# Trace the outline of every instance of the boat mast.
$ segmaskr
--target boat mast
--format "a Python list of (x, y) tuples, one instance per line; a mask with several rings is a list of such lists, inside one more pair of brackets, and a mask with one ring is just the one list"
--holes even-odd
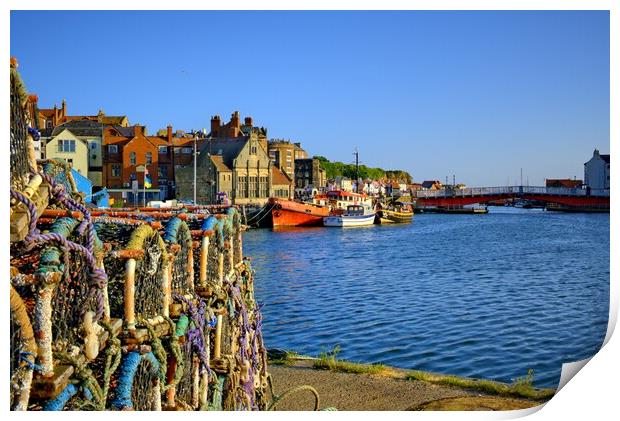
[(355, 172), (356, 178), (355, 183), (356, 189), (356, 193), (359, 193), (359, 155), (357, 147), (356, 147), (354, 152), (355, 158), (356, 171)]

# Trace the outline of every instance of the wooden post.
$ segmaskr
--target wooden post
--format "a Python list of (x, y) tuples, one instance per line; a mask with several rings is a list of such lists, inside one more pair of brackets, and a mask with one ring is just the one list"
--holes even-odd
[(128, 259), (125, 266), (125, 276), (124, 297), (125, 303), (124, 310), (125, 322), (128, 329), (135, 331), (135, 281), (136, 259)]
[(199, 402), (199, 394), (200, 380), (199, 365), (199, 361), (195, 356), (192, 360), (192, 379), (193, 385), (192, 389), (191, 404), (194, 408), (198, 408)]
[(229, 242), (229, 257), (228, 255), (229, 261), (229, 265), (231, 272), (234, 268), (234, 238), (235, 237), (231, 236)]
[(205, 410), (208, 404), (208, 390), (209, 386), (208, 377), (208, 372), (204, 371), (201, 376), (200, 384), (200, 388), (199, 409), (201, 410)]
[[(110, 321), (110, 308), (108, 292), (108, 282), (106, 282), (103, 288), (102, 295), (103, 293), (104, 306), (104, 310), (103, 319), (106, 323)], [(101, 258), (97, 263), (97, 267), (105, 271), (104, 263), (103, 262), (103, 258)]]
[(200, 252), (200, 263), (199, 282), (201, 287), (205, 286), (207, 282), (207, 269), (208, 255), (209, 241), (209, 237), (203, 236), (202, 240), (202, 244)]
[(219, 286), (223, 286), (224, 270), (224, 255), (223, 251), (219, 251), (218, 256), (218, 272)]
[(187, 270), (189, 281), (189, 285), (191, 285), (191, 290), (193, 293), (195, 287), (194, 282), (194, 265), (193, 248), (191, 244), (190, 242), (190, 244), (187, 266)]
[(172, 302), (171, 297), (172, 283), (172, 279), (173, 275), (172, 273), (174, 257), (175, 257), (174, 253), (171, 253), (167, 256), (169, 257), (167, 261), (164, 261), (164, 267), (162, 267), (162, 279), (163, 301), (163, 314), (165, 317), (169, 317), (169, 308)]
[(156, 383), (152, 391), (153, 395), (152, 399), (153, 405), (152, 411), (161, 411), (161, 397), (160, 384), (160, 380), (161, 379), (157, 378)]
[(214, 343), (214, 356), (213, 354), (214, 359), (218, 359), (221, 358), (221, 343), (222, 329), (223, 317), (220, 313), (220, 315), (217, 315), (216, 330), (215, 338)]
[(235, 263), (239, 263), (243, 261), (243, 248), (242, 235), (242, 231), (241, 227), (240, 227), (237, 234), (238, 250), (239, 250), (238, 255), (238, 261)]
[[(177, 362), (175, 357), (169, 356), (166, 376), (166, 380), (167, 384), (171, 384), (174, 379), (177, 368)], [(166, 401), (168, 407), (175, 407), (176, 386), (171, 386), (166, 392)]]
[(41, 374), (45, 377), (50, 377), (54, 375), (54, 370), (52, 348), (52, 310), (51, 303), (56, 283), (42, 284), (42, 286), (36, 294), (33, 324), (34, 331), (38, 349), (38, 353), (39, 363), (41, 367)]

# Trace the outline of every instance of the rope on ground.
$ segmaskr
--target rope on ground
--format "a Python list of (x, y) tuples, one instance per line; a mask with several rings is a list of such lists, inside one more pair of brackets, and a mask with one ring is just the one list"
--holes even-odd
[(273, 411), (279, 403), (287, 397), (292, 395), (292, 394), (307, 390), (311, 392), (314, 396), (315, 400), (314, 411), (318, 411), (319, 409), (320, 399), (318, 391), (313, 387), (309, 385), (301, 385), (290, 389), (279, 395), (274, 395), (272, 402), (268, 405), (267, 410), (269, 411)]

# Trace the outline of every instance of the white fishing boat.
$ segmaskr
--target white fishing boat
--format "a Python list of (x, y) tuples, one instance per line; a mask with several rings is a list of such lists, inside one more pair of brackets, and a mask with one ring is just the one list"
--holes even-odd
[(371, 208), (367, 206), (357, 205), (349, 205), (346, 211), (341, 215), (334, 215), (323, 218), (323, 225), (327, 227), (348, 227), (369, 226), (374, 224), (375, 212), (371, 210)]

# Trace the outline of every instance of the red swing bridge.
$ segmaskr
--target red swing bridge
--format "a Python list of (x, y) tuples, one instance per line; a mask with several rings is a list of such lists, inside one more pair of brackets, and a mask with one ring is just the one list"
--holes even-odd
[(541, 202), (546, 203), (547, 209), (552, 210), (572, 211), (609, 212), (610, 206), (610, 189), (570, 188), (521, 186), (505, 186), (503, 187), (479, 187), (458, 189), (420, 190), (413, 192), (413, 197), (417, 208), (461, 208), (468, 205), (504, 202), (516, 199)]

